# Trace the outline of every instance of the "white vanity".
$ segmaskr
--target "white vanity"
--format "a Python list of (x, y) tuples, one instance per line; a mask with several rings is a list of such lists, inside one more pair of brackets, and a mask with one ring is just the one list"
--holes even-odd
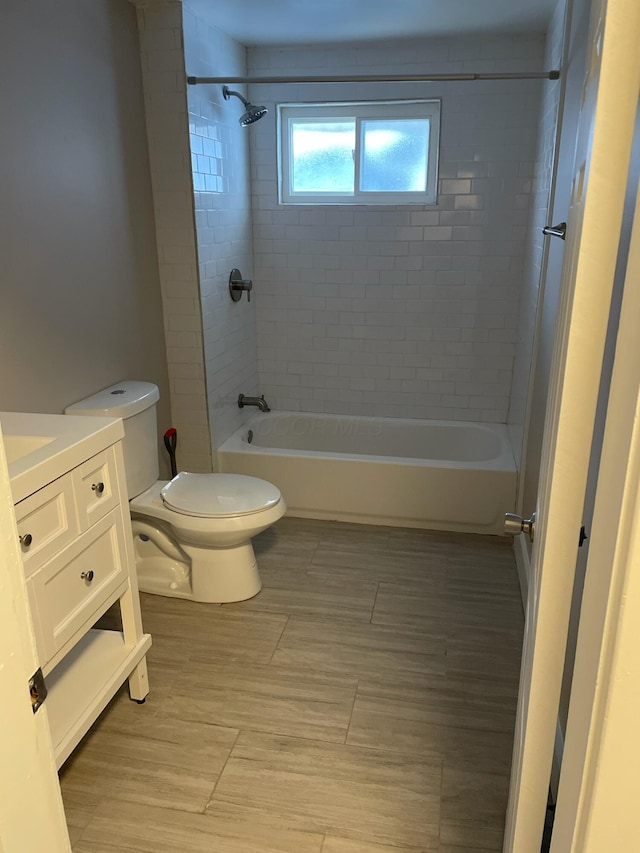
[[(124, 681), (128, 679), (131, 698), (142, 702), (148, 692), (146, 656), (152, 637), (143, 634), (121, 443), (124, 434), (122, 420), (38, 414), (0, 413), (21, 550), (40, 666), (48, 692), (46, 704), (57, 766), (61, 766)], [(101, 630), (92, 627), (114, 602), (119, 601), (123, 631)]]

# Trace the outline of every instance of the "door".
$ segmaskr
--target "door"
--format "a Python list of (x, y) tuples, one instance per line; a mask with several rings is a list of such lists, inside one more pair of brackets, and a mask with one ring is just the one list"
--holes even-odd
[(582, 94), (558, 317), (545, 424), (537, 507), (537, 528), (532, 557), (510, 791), (504, 842), (504, 853), (539, 853), (540, 849), (551, 766), (579, 534), (620, 231), (636, 109), (640, 68), (640, 4), (633, 0), (594, 0), (591, 12), (585, 79)]
[(640, 313), (640, 110), (636, 121), (635, 162), (630, 172), (627, 216), (633, 223), (631, 238), (620, 253), (625, 266), (625, 283), (593, 515), (592, 542), (588, 558), (563, 761), (551, 849), (552, 853), (598, 853), (603, 850), (630, 853), (640, 850), (640, 784), (636, 770), (640, 764), (640, 739), (637, 732), (640, 715), (640, 583), (640, 389), (640, 337), (637, 330)]
[(18, 549), (18, 535), (14, 516), (2, 438), (0, 432), (0, 695), (3, 699), (0, 703), (0, 852), (5, 853), (36, 853), (43, 850), (52, 853), (70, 853), (71, 848), (64, 815), (47, 719), (46, 702), (34, 715), (29, 697), (28, 680), (37, 668), (36, 654), (21, 558)]

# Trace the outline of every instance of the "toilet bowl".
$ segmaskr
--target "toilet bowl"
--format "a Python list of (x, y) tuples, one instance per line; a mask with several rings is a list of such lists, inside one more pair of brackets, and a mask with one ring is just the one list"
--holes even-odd
[(208, 602), (233, 602), (253, 597), (261, 590), (261, 582), (251, 539), (281, 518), (286, 510), (285, 503), (276, 487), (261, 479), (239, 475), (217, 474), (191, 474), (182, 472), (171, 481), (159, 481), (130, 502), (140, 590)]
[(182, 472), (169, 481), (158, 480), (155, 408), (160, 393), (152, 383), (127, 381), (119, 383), (67, 408), (66, 414), (123, 417), (125, 430), (124, 453), (139, 587), (141, 591), (214, 603), (241, 601), (253, 597), (261, 590), (261, 582), (251, 539), (281, 518), (287, 510), (285, 502), (276, 486), (258, 478), (231, 474), (198, 474)]

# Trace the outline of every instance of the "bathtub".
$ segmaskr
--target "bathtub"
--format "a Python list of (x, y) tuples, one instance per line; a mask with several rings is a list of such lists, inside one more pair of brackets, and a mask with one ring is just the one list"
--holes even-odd
[(517, 473), (506, 426), (498, 424), (360, 417), (282, 412), (258, 413), (219, 447), (217, 455), (218, 471), (258, 476), (277, 485), (286, 500), (290, 516), (417, 528), (497, 534), (503, 533), (503, 513), (514, 510)]

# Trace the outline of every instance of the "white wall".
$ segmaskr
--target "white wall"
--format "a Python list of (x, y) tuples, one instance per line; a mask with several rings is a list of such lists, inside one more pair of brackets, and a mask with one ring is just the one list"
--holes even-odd
[[(555, 335), (565, 243), (557, 238), (549, 238), (548, 259), (542, 291), (542, 303), (538, 308), (538, 325), (534, 368), (532, 372), (525, 453), (522, 468), (525, 477), (521, 487), (523, 512), (528, 515), (535, 510), (536, 503), (549, 379)], [(549, 218), (554, 223), (567, 220), (572, 183), (576, 133), (583, 86), (590, 5), (586, 0), (576, 0), (573, 4), (571, 42), (566, 77), (566, 91), (562, 108), (562, 126), (559, 150), (554, 206)], [(561, 24), (557, 15), (553, 20), (558, 30)], [(524, 374), (520, 374), (520, 381), (524, 381)], [(512, 411), (513, 421), (518, 421)]]
[[(251, 100), (268, 105), (269, 115), (251, 128), (256, 296), (260, 389), (274, 408), (388, 416), (451, 418), (505, 422), (509, 403), (525, 245), (536, 153), (539, 94), (544, 82), (500, 82), (484, 83), (251, 86)], [(442, 97), (440, 192), (436, 207), (385, 207), (277, 206), (275, 109), (276, 102), (421, 97)], [(358, 74), (527, 70), (542, 68), (543, 37), (476, 37), (334, 48), (249, 49), (249, 74)]]
[[(239, 269), (245, 279), (253, 276), (253, 257), (249, 155), (249, 129), (243, 129), (237, 120), (245, 108), (237, 98), (224, 101), (221, 85), (188, 86), (189, 124), (204, 344), (204, 353), (212, 449), (216, 448), (254, 412), (250, 409), (238, 409), (237, 400), (240, 393), (255, 395), (257, 390), (255, 297), (250, 303), (245, 296), (237, 304), (231, 300), (228, 287), (229, 274), (234, 267)], [(188, 73), (195, 76), (245, 75), (246, 71), (245, 48), (211, 25), (185, 4), (183, 13), (185, 56)]]
[(167, 378), (147, 147), (142, 98), (135, 10), (126, 0), (62, 0), (54, 4), (30, 1), (4, 4), (0, 30), (1, 118), (0, 149), (0, 409), (61, 413), (66, 405), (124, 378), (151, 380), (159, 385), (164, 398), (159, 421), (168, 419)]
[[(543, 88), (537, 137), (530, 221), (526, 239), (525, 261), (518, 324), (518, 330), (508, 420), (517, 466), (521, 467), (528, 401), (534, 376), (531, 361), (539, 355), (533, 350), (537, 322), (542, 323), (545, 318), (539, 301), (542, 297), (541, 282), (544, 243), (546, 239), (541, 230), (548, 223), (550, 196), (553, 177), (559, 101), (561, 93), (561, 80), (547, 82)], [(544, 421), (545, 401), (554, 325), (538, 336), (542, 346), (539, 356), (546, 388), (541, 389), (539, 382), (533, 411), (529, 413), (535, 423), (532, 440), (538, 454), (541, 448), (541, 432)], [(548, 28), (545, 47), (544, 68), (560, 68), (562, 62), (565, 12), (565, 0), (560, 0)], [(547, 298), (547, 315), (554, 324), (559, 282), (551, 281)], [(552, 246), (557, 252), (562, 247)], [(537, 466), (532, 476), (537, 476)]]

